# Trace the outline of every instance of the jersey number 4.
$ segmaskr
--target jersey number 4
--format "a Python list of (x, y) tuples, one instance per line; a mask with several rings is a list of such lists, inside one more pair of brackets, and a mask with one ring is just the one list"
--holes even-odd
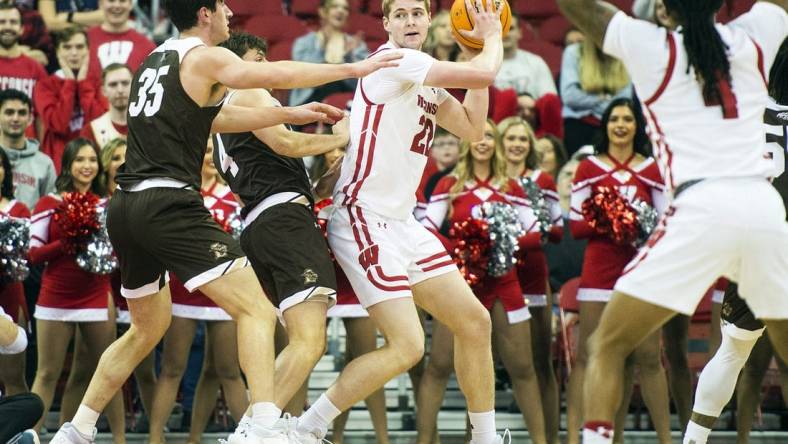
[(411, 151), (427, 156), (434, 136), (434, 124), (426, 115), (422, 115), (419, 121), (419, 125), (422, 125), (422, 129), (414, 136), (410, 150)]
[(138, 82), (139, 86), (137, 100), (129, 105), (129, 113), (131, 117), (136, 117), (143, 113), (147, 117), (151, 117), (158, 112), (162, 104), (164, 89), (161, 83), (161, 78), (167, 75), (171, 66), (167, 65), (157, 69), (147, 68), (140, 76)]

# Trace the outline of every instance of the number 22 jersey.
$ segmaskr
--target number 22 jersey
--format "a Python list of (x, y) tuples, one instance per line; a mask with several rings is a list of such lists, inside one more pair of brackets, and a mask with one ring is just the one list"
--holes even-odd
[(350, 115), (350, 140), (342, 166), (341, 174), (334, 190), (334, 203), (341, 206), (357, 206), (388, 218), (406, 220), (411, 216), (416, 205), (416, 191), (426, 164), (437, 125), (436, 116), (438, 108), (450, 95), (443, 89), (425, 86), (424, 81), (435, 60), (427, 54), (412, 49), (398, 48), (389, 42), (379, 48), (373, 55), (385, 51), (395, 51), (403, 54), (398, 67), (382, 69), (360, 80), (357, 85)]
[(116, 181), (123, 188), (128, 188), (141, 181), (154, 178), (170, 178), (187, 184), (196, 190), (200, 189), (202, 165), (213, 120), (221, 109), (221, 103), (214, 106), (201, 107), (190, 98), (180, 81), (180, 65), (186, 54), (194, 48), (206, 45), (198, 37), (182, 39), (170, 39), (158, 47), (147, 57), (134, 76), (131, 87), (128, 115), (128, 145), (125, 163), (119, 168)]

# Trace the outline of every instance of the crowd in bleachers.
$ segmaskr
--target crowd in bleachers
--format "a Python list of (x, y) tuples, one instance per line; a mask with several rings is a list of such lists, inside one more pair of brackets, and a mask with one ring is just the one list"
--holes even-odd
[[(72, 417), (101, 352), (115, 339), (124, 317), (123, 299), (104, 296), (118, 291), (117, 275), (97, 276), (78, 268), (51, 220), (64, 192), (90, 190), (104, 202), (114, 189), (114, 175), (124, 158), (129, 93), (134, 72), (160, 39), (171, 34), (165, 18), (143, 16), (151, 2), (124, 0), (0, 0), (0, 155), (2, 162), (0, 181), (13, 182), (13, 193), (4, 186), (0, 198), (0, 216), (32, 217), (31, 272), (24, 284), (0, 283), (0, 306), (19, 323), (34, 331), (28, 353), (0, 357), (0, 384), (7, 396), (31, 390), (43, 398), (45, 407), (57, 406), (62, 421)], [(621, 62), (603, 54), (561, 15), (554, 0), (512, 0), (513, 24), (504, 41), (504, 63), (490, 92), (489, 127), (508, 156), (507, 134), (514, 139), (522, 127), (531, 156), (522, 160), (522, 176), (541, 170), (553, 186), (563, 239), (544, 247), (548, 291), (535, 291), (534, 301), (547, 292), (541, 307), (568, 315), (553, 323), (552, 316), (533, 314), (533, 358), (525, 366), (536, 375), (541, 386), (563, 382), (564, 376), (551, 365), (573, 351), (571, 331), (583, 338), (589, 333), (576, 328), (577, 294), (587, 241), (569, 228), (573, 181), (579, 166), (600, 149), (598, 139), (606, 135), (613, 108), (629, 106), (632, 116), (640, 113), (629, 78)], [(317, 63), (345, 63), (365, 59), (386, 41), (380, 0), (226, 0), (233, 12), (232, 27), (266, 38), (268, 61), (293, 60)], [(207, 410), (214, 411), (216, 390), (221, 384), (231, 416), (239, 416), (243, 383), (236, 360), (234, 369), (210, 356), (222, 353), (208, 346), (209, 341), (233, 342), (217, 325), (207, 327), (196, 318), (165, 339), (164, 348), (145, 361), (135, 373), (134, 389), (117, 396), (105, 411), (116, 442), (122, 443), (127, 422), (142, 432), (148, 427), (125, 419), (131, 411), (157, 411), (153, 387), (158, 375), (167, 399), (158, 410), (168, 409), (177, 398), (189, 412), (202, 366), (203, 393), (213, 391), (195, 420), (204, 428)], [(446, 132), (437, 132), (419, 196), (422, 210), (429, 211), (432, 195), (449, 192), (444, 178), (460, 161), (461, 141)], [(439, 60), (460, 61), (465, 57), (451, 35), (448, 11), (452, 0), (433, 0), (430, 34), (423, 50)], [(316, 100), (348, 108), (355, 92), (355, 80), (336, 82), (316, 88), (273, 92), (281, 102), (295, 106)], [(611, 2), (626, 11), (669, 27), (658, 0), (616, 0)], [(308, 159), (312, 179), (319, 179), (341, 152)], [(750, 8), (752, 0), (735, 0), (724, 5), (718, 20), (725, 22)], [(685, 348), (666, 351), (671, 373), (688, 367)], [(151, 421), (153, 441), (163, 441), (166, 411)], [(215, 170), (203, 174), (204, 195), (217, 196)], [(443, 378), (447, 371), (439, 361), (428, 363), (426, 377)], [(500, 385), (517, 385), (519, 378), (503, 376)], [(659, 337), (656, 353), (649, 357), (660, 366)], [(677, 410), (690, 408), (688, 399), (676, 403)], [(703, 357), (691, 362), (693, 371), (702, 366)], [(707, 307), (697, 316), (715, 319)], [(62, 302), (78, 300), (79, 311)], [(545, 413), (548, 429), (558, 425)], [(304, 131), (322, 131), (321, 127), (303, 127)], [(560, 306), (552, 293), (564, 295)], [(569, 426), (581, 424), (576, 415)], [(451, 90), (460, 99), (465, 91)], [(528, 406), (520, 405), (528, 420)]]

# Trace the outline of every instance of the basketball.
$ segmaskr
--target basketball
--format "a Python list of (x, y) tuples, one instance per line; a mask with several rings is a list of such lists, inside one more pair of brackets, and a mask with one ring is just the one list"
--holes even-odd
[[(465, 0), (455, 0), (452, 5), (450, 14), (451, 18), (451, 30), (456, 40), (460, 43), (470, 48), (479, 49), (483, 48), (483, 42), (479, 40), (466, 38), (458, 30), (467, 30), (469, 31), (473, 29), (473, 23), (470, 15), (466, 9)], [(502, 27), (502, 35), (506, 37), (511, 25), (511, 10), (507, 0), (496, 0), (496, 6), (500, 8), (503, 2), (502, 9), (500, 18)], [(485, 8), (488, 0), (481, 0)], [(475, 3), (476, 0), (471, 1)]]

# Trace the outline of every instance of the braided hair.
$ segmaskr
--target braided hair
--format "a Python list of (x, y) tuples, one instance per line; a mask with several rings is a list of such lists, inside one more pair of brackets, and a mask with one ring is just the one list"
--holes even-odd
[(678, 18), (678, 22), (682, 25), (683, 44), (687, 54), (689, 63), (687, 70), (688, 74), (690, 67), (694, 68), (696, 76), (703, 86), (703, 98), (710, 103), (722, 103), (722, 96), (719, 86), (720, 81), (730, 81), (730, 64), (726, 54), (727, 46), (722, 40), (715, 27), (714, 16), (723, 4), (723, 0), (664, 0), (665, 6), (670, 13)]
[(770, 72), (770, 76), (769, 95), (779, 104), (784, 105), (788, 105), (788, 38), (786, 38), (781, 45)]

